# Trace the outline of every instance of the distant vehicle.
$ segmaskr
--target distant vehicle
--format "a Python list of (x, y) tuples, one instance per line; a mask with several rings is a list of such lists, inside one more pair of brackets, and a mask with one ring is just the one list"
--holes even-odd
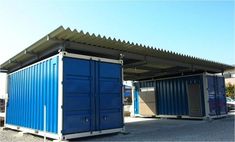
[(5, 109), (5, 99), (0, 99), (0, 127), (4, 125)]
[(227, 105), (228, 111), (233, 110), (235, 109), (235, 101), (229, 97), (226, 97)]
[(4, 113), (5, 111), (5, 99), (0, 99), (0, 113)]
[(124, 105), (131, 105), (132, 103), (132, 90), (131, 86), (124, 85)]

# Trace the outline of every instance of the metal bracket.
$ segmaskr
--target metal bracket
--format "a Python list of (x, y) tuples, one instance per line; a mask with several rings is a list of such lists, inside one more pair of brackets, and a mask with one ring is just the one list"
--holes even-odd
[(123, 60), (125, 55), (121, 53), (119, 55), (119, 60)]

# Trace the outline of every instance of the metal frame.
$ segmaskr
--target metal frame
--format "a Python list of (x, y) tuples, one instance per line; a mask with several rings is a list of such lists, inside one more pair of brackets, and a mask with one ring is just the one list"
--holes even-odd
[(16, 73), (20, 71), (28, 68), (37, 64), (39, 64), (47, 60), (49, 60), (59, 55), (57, 54), (55, 55), (54, 55), (50, 57), (39, 61), (29, 65), (20, 69), (15, 71), (8, 74), (8, 76), (12, 74)]
[(200, 117), (193, 117), (186, 115), (156, 115), (156, 117), (165, 118), (179, 118), (180, 117), (184, 119), (184, 118), (187, 119), (196, 119), (201, 120), (206, 118), (204, 116)]
[(223, 75), (217, 74), (212, 74), (207, 72), (203, 72), (205, 73), (205, 75), (210, 76), (214, 76), (225, 77)]
[[(163, 78), (153, 79), (141, 80), (144, 81), (153, 81), (154, 80), (155, 81), (160, 80), (164, 80), (177, 78), (182, 77), (180, 78), (187, 77), (201, 75), (203, 75), (203, 73), (196, 73), (198, 74), (186, 75), (179, 76), (167, 77), (164, 78), (163, 76)], [(140, 82), (142, 81), (138, 81), (136, 82)]]
[(6, 82), (5, 80), (6, 84), (6, 86), (5, 90), (6, 88), (5, 93), (5, 110), (4, 123), (4, 128), (6, 124), (6, 121), (7, 111), (8, 97), (8, 76), (9, 76), (7, 73), (6, 78)]
[(209, 101), (208, 86), (208, 81), (206, 77), (207, 75), (206, 71), (204, 74), (203, 72), (203, 86), (204, 98), (205, 112), (205, 116), (206, 118), (210, 118), (209, 112), (210, 114)]
[(123, 130), (123, 128), (119, 128), (115, 129), (111, 129), (98, 131), (88, 132), (84, 132), (71, 134), (65, 135), (63, 137), (65, 140), (68, 139), (78, 138), (90, 136), (94, 136), (104, 134), (116, 133), (124, 131)]
[(44, 135), (47, 137), (54, 139), (59, 139), (59, 135), (57, 134), (47, 132), (45, 133), (44, 131), (40, 131), (29, 128), (27, 128), (20, 126), (13, 125), (9, 124), (5, 124), (5, 128), (10, 128), (10, 129), (22, 131), (24, 133), (29, 133), (41, 136), (45, 136)]
[(226, 114), (222, 114), (224, 115), (218, 115), (208, 117), (211, 119), (221, 118), (229, 116)]
[(63, 108), (62, 110), (63, 102), (63, 52), (60, 52), (59, 55), (58, 76), (58, 125), (57, 129), (58, 127), (58, 131), (59, 139), (61, 140), (63, 139), (62, 135), (63, 123)]
[(124, 61), (120, 60), (122, 66), (121, 71), (122, 78), (121, 82), (122, 88), (122, 107), (123, 121), (123, 126), (121, 132), (125, 132), (125, 121), (124, 123), (125, 119), (124, 121), (125, 114), (124, 109), (124, 87), (123, 83), (124, 79), (123, 66), (123, 62)]
[(133, 81), (132, 84), (132, 98), (131, 111), (131, 115), (130, 113), (131, 117), (135, 117), (135, 104), (134, 100), (135, 86), (133, 85)]
[(63, 57), (68, 57), (81, 59), (92, 60), (106, 62), (110, 63), (121, 64), (122, 66), (123, 62), (122, 60), (118, 60), (103, 58), (97, 57), (84, 55), (71, 53), (65, 52), (64, 51), (60, 53), (64, 54), (63, 55)]

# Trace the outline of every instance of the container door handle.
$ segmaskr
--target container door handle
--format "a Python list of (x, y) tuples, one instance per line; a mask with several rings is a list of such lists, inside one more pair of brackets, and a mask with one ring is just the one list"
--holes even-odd
[(86, 116), (85, 119), (86, 124), (89, 120)]
[(103, 116), (103, 119), (106, 120), (107, 120), (107, 116)]

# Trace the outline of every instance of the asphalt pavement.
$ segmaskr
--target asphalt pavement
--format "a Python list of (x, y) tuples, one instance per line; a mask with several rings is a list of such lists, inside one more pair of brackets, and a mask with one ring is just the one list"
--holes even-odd
[[(111, 134), (91, 137), (74, 139), (70, 141), (235, 141), (234, 136), (234, 123), (235, 111), (229, 113), (227, 117), (221, 119), (217, 119), (210, 121), (203, 120), (173, 119), (167, 119), (145, 118), (134, 118), (126, 117), (125, 120), (126, 133), (122, 134), (122, 133)], [(30, 142), (35, 141), (43, 141), (44, 138), (28, 134), (21, 135), (17, 131), (9, 130), (0, 130), (0, 142), (6, 142), (10, 141), (14, 142), (19, 141)]]

